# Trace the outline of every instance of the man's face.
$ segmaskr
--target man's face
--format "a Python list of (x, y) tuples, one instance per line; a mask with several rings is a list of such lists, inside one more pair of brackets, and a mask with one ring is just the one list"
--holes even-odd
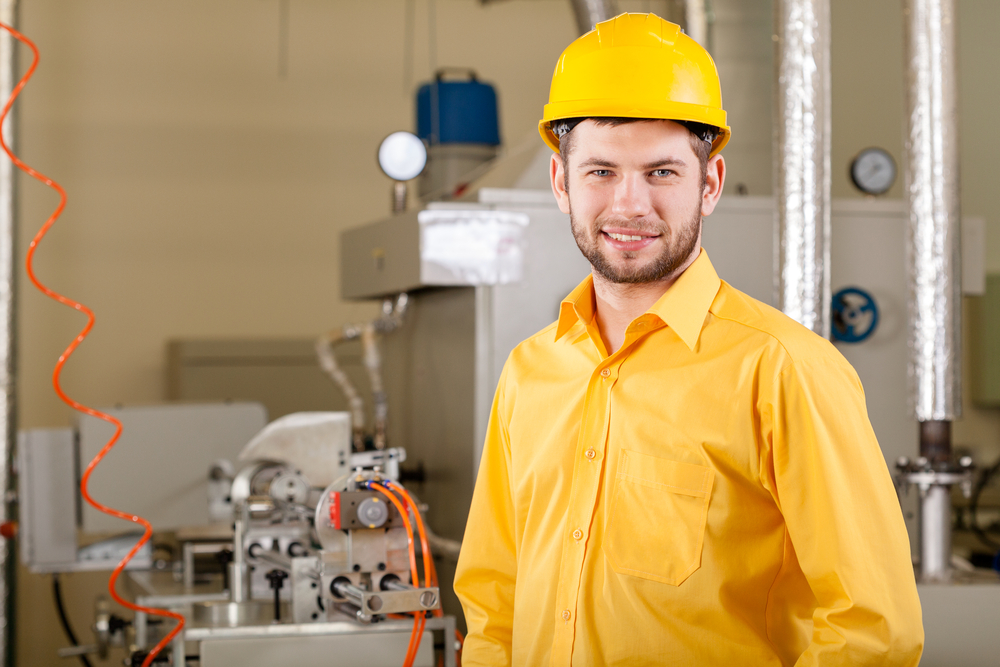
[(597, 273), (612, 283), (648, 283), (671, 277), (690, 263), (700, 251), (701, 219), (714, 208), (715, 196), (706, 200), (699, 161), (691, 146), (691, 134), (685, 127), (669, 121), (644, 121), (615, 126), (597, 124), (587, 119), (574, 129), (573, 145), (565, 173), (558, 155), (553, 158), (552, 170), (553, 188), (563, 212), (570, 214), (573, 234), (580, 249)]

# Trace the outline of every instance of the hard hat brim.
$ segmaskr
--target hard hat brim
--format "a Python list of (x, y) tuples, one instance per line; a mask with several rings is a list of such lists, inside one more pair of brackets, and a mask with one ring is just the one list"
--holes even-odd
[(560, 153), (560, 140), (552, 131), (550, 127), (552, 122), (569, 118), (623, 117), (628, 118), (638, 118), (650, 120), (664, 120), (683, 121), (703, 123), (718, 128), (719, 134), (713, 143), (709, 157), (714, 157), (725, 147), (731, 136), (731, 128), (727, 125), (719, 125), (696, 118), (673, 117), (669, 118), (651, 117), (647, 115), (634, 113), (606, 114), (581, 113), (574, 115), (562, 116), (550, 119), (542, 119), (538, 125), (539, 132), (544, 142), (556, 153)]

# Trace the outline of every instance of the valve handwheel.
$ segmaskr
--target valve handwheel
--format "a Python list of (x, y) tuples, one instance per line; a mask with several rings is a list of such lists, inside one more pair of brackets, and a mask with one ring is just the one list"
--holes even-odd
[(832, 298), (832, 325), (831, 330), (832, 338), (836, 341), (851, 343), (859, 343), (869, 338), (876, 330), (879, 320), (879, 312), (877, 304), (873, 296), (866, 291), (855, 287), (850, 287), (839, 290)]

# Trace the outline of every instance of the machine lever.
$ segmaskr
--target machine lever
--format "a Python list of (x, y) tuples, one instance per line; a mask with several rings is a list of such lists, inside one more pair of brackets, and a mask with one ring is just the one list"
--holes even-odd
[(275, 622), (280, 622), (280, 592), (284, 585), (284, 581), (289, 576), (286, 571), (279, 569), (274, 569), (265, 574), (270, 583), (270, 587), (274, 590), (274, 618)]
[(57, 652), (58, 657), (63, 658), (68, 658), (77, 657), (83, 655), (96, 654), (100, 651), (100, 646), (96, 644), (92, 644), (88, 645), (84, 645), (67, 647), (58, 649)]

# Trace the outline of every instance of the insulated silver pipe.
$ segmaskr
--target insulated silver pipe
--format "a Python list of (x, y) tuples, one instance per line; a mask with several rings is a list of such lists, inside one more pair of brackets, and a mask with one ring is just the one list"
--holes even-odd
[(708, 47), (708, 14), (706, 6), (707, 0), (685, 0), (685, 33), (694, 40), (707, 49)]
[(951, 420), (961, 415), (960, 372), (960, 309), (961, 305), (959, 224), (960, 218), (957, 107), (957, 80), (954, 0), (904, 0), (906, 71), (906, 129), (905, 184), (907, 208), (907, 269), (909, 282), (910, 372), (915, 417), (920, 421)]
[(776, 217), (776, 265), (775, 287), (779, 309), (820, 336), (829, 337), (831, 292), (830, 285), (830, 187), (831, 180), (830, 69), (830, 21), (829, 0), (774, 0), (776, 92), (774, 134)]
[(618, 15), (617, 0), (571, 0), (579, 31), (581, 35), (591, 31), (597, 23), (610, 19)]
[[(0, 444), (0, 489), (4, 494), (0, 508), (0, 523), (17, 519), (9, 499), (15, 488), (10, 472), (13, 468), (14, 445), (16, 436), (15, 369), (15, 308), (16, 288), (15, 243), (16, 169), (9, 159), (0, 160)], [(3, 573), (0, 591), (0, 664), (7, 666), (14, 665), (14, 644), (13, 613), (15, 608), (14, 585), (16, 574), (16, 560), (12, 541), (0, 541), (0, 569)], [(17, 74), (16, 41), (5, 30), (0, 35), (0, 99), (6, 101), (15, 86)], [(0, 0), (0, 21), (17, 28), (18, 0)], [(13, 109), (0, 129), (7, 144), (16, 151), (16, 128)]]

